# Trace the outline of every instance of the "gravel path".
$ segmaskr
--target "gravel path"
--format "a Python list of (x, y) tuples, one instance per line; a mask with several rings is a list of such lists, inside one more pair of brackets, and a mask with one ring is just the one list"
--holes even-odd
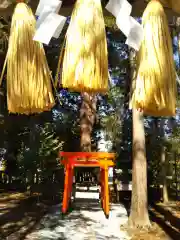
[(26, 240), (82, 240), (104, 240), (108, 239), (115, 240), (129, 240), (130, 238), (125, 231), (120, 230), (120, 225), (125, 223), (127, 220), (127, 213), (123, 205), (117, 204), (112, 204), (109, 219), (106, 219), (102, 210), (99, 203), (91, 200), (86, 199), (85, 201), (77, 201), (74, 205), (74, 210), (69, 214), (62, 218), (61, 209), (60, 205), (53, 207), (49, 214), (44, 217), (34, 231), (27, 236)]

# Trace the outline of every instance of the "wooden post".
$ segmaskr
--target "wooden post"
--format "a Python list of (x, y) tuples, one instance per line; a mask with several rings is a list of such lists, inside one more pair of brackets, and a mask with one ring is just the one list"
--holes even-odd
[(109, 192), (108, 177), (108, 167), (106, 164), (104, 167), (104, 181), (105, 189), (104, 193), (105, 209), (105, 214), (108, 219), (109, 215)]

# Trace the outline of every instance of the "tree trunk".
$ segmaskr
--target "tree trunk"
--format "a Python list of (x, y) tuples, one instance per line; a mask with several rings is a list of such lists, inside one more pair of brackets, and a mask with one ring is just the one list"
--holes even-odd
[(168, 193), (167, 178), (167, 162), (166, 151), (166, 147), (164, 146), (162, 146), (161, 153), (161, 163), (162, 179), (162, 187), (163, 185), (162, 191), (163, 189), (162, 194), (163, 202), (166, 203), (168, 203), (169, 199), (168, 198)]
[[(132, 179), (132, 190), (131, 205), (130, 214), (128, 222), (129, 226), (133, 228), (149, 228), (151, 225), (149, 218), (148, 210), (147, 187), (147, 164), (146, 155), (145, 136), (143, 116), (143, 113), (136, 110), (137, 109), (132, 109), (133, 138), (132, 143), (133, 156)], [(136, 56), (135, 52), (129, 49), (129, 59), (130, 67), (129, 71), (132, 87), (135, 83), (136, 79)]]
[(168, 201), (168, 194), (167, 177), (167, 160), (165, 143), (166, 140), (164, 131), (165, 119), (163, 119), (165, 118), (161, 119), (160, 124), (160, 131), (161, 143), (162, 141), (161, 146), (161, 176), (162, 192), (162, 199), (164, 203), (167, 203)]
[(84, 92), (86, 93), (82, 93), (82, 103), (80, 111), (80, 123), (81, 137), (81, 141), (80, 143), (81, 147), (81, 151), (88, 152), (92, 151), (91, 150), (91, 135), (93, 128), (94, 123), (96, 118), (96, 106), (97, 100), (95, 96), (91, 94)]
[(138, 111), (135, 109), (133, 109), (133, 158), (132, 181), (132, 192), (131, 207), (129, 219), (129, 223), (128, 221), (130, 227), (144, 228), (148, 228), (151, 226), (148, 213), (147, 187), (147, 163), (146, 159), (145, 140), (144, 123), (143, 118), (143, 114)]
[[(92, 148), (91, 143), (91, 135), (95, 121), (96, 117), (96, 105), (97, 101), (96, 96), (93, 95), (86, 92), (85, 92), (81, 94), (82, 98), (82, 103), (80, 111), (80, 126), (81, 134), (80, 147), (82, 152), (91, 152)], [(81, 168), (83, 169), (82, 172), (88, 172), (89, 174), (90, 169), (88, 168)], [(98, 178), (98, 173), (95, 168), (93, 171), (95, 176)]]

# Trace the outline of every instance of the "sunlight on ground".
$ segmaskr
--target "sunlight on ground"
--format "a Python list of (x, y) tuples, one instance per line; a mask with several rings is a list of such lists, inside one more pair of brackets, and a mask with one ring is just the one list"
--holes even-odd
[(21, 200), (25, 198), (26, 197), (28, 197), (23, 193), (11, 193), (11, 195), (8, 191), (8, 193), (1, 193), (1, 197), (0, 201), (11, 200), (18, 199), (16, 200)]
[(117, 204), (118, 205), (113, 204), (111, 207), (111, 211), (109, 219), (106, 219), (103, 212), (100, 207), (100, 203), (88, 203), (76, 203), (75, 208), (72, 212), (63, 219), (61, 213), (61, 206), (59, 205), (55, 206), (50, 213), (43, 218), (33, 233), (26, 237), (26, 240), (52, 240), (60, 239), (69, 240), (96, 240), (94, 239), (103, 240), (107, 239), (116, 240), (120, 239), (123, 240), (127, 240), (131, 238), (125, 232), (120, 229), (120, 225), (124, 224), (127, 220), (127, 213), (123, 205)]

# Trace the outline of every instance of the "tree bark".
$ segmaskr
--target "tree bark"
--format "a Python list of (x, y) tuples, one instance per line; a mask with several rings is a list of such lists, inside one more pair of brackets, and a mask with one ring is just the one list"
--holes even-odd
[[(91, 140), (91, 136), (96, 117), (96, 109), (97, 99), (95, 95), (90, 94), (86, 92), (85, 92), (81, 94), (82, 98), (82, 103), (80, 111), (80, 128), (81, 134), (80, 147), (82, 152), (91, 152), (92, 148)], [(98, 170), (97, 172), (95, 168), (93, 171), (94, 175), (98, 180)], [(90, 169), (88, 168), (82, 168), (82, 172), (88, 172), (89, 174)]]
[(161, 176), (162, 192), (162, 199), (164, 203), (167, 203), (168, 201), (168, 194), (167, 177), (167, 160), (165, 143), (166, 140), (164, 131), (165, 119), (161, 119), (160, 122), (160, 135), (162, 144), (161, 147)]
[(81, 140), (80, 144), (81, 146), (81, 151), (88, 152), (92, 151), (91, 150), (91, 135), (95, 121), (96, 117), (96, 106), (97, 100), (95, 96), (91, 94), (84, 92), (86, 93), (82, 93), (82, 103), (80, 111), (80, 124), (81, 136)]
[(168, 195), (167, 177), (167, 162), (166, 151), (166, 147), (164, 146), (162, 146), (161, 153), (161, 163), (162, 179), (162, 184), (163, 186), (162, 191), (163, 189), (162, 194), (163, 202), (166, 203), (168, 203), (169, 200)]
[(132, 181), (132, 193), (131, 206), (129, 220), (129, 226), (135, 228), (135, 227), (140, 228), (148, 228), (151, 226), (148, 213), (147, 187), (147, 163), (146, 159), (145, 140), (144, 123), (143, 118), (143, 114), (135, 109), (133, 109), (133, 158)]
[[(143, 113), (134, 109), (132, 109), (133, 138), (132, 143), (133, 156), (132, 177), (132, 190), (131, 205), (130, 214), (128, 222), (129, 227), (136, 228), (147, 228), (152, 227), (149, 218), (148, 210), (147, 187), (147, 164), (146, 155), (145, 136), (143, 116)], [(129, 50), (130, 74), (131, 81), (132, 87), (136, 80), (136, 63), (135, 59), (136, 55), (132, 50)]]

